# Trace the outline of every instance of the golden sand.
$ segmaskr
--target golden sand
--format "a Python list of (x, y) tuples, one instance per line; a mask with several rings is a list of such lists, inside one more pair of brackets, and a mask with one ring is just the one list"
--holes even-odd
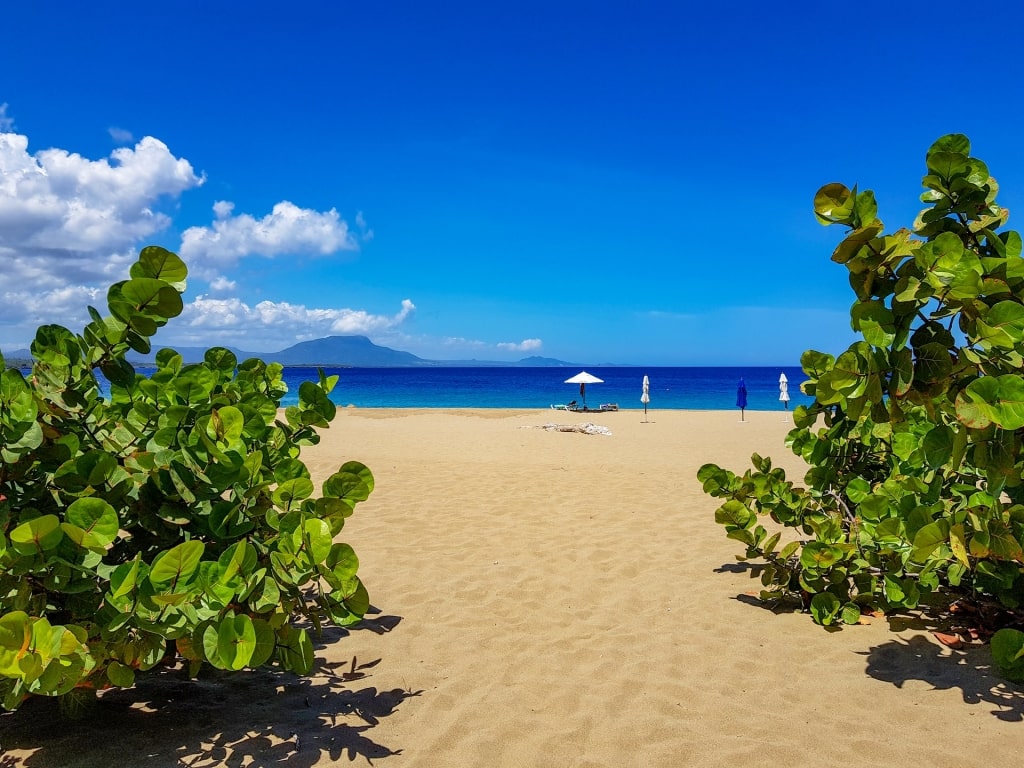
[[(394, 766), (798, 766), (1015, 765), (1022, 759), (1024, 692), (991, 672), (987, 647), (950, 651), (913, 620), (895, 619), (829, 632), (801, 614), (772, 614), (752, 598), (760, 586), (733, 557), (740, 549), (712, 519), (718, 502), (702, 493), (695, 471), (709, 460), (741, 472), (755, 450), (799, 477), (801, 464), (782, 444), (790, 425), (782, 412), (720, 412), (666, 411), (583, 414), (533, 410), (399, 410), (343, 409), (320, 445), (302, 454), (319, 481), (350, 458), (370, 466), (378, 488), (350, 520), (341, 538), (355, 546), (374, 609), (364, 626), (347, 633), (332, 629), (317, 650), (326, 670), (306, 682), (259, 672), (184, 682), (171, 674), (104, 697), (96, 712), (74, 725), (55, 724), (46, 703), (31, 702), (14, 716), (0, 717), (0, 765), (55, 766), (373, 765)], [(611, 435), (546, 430), (544, 424), (574, 425), (585, 421), (609, 428)]]

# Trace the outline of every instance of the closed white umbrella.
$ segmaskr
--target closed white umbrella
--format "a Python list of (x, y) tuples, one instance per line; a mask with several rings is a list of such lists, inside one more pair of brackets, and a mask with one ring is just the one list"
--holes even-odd
[(649, 392), (649, 377), (644, 374), (642, 385), (642, 390), (641, 401), (644, 406), (645, 422), (647, 422), (647, 405), (650, 401)]
[(586, 384), (603, 383), (603, 380), (585, 371), (580, 372), (563, 383), (580, 384), (580, 395), (583, 401), (583, 407), (586, 411), (585, 392)]
[[(784, 404), (784, 408), (788, 413), (788, 403), (790, 400), (790, 396), (788, 392), (788, 380), (784, 372), (780, 374), (779, 383), (780, 392), (779, 399)], [(784, 422), (788, 420), (788, 416), (784, 416)]]

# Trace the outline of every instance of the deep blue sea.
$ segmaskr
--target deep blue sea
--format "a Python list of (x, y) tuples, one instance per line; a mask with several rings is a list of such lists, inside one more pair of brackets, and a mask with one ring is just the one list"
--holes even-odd
[[(562, 367), (438, 367), (434, 368), (325, 368), (326, 374), (337, 374), (340, 378), (330, 398), (339, 406), (410, 408), (542, 408), (575, 400), (582, 404), (578, 385), (563, 383), (579, 369)], [(799, 384), (807, 378), (799, 367), (593, 367), (586, 370), (605, 382), (586, 386), (586, 405), (592, 408), (604, 403), (615, 403), (623, 409), (643, 409), (640, 399), (644, 374), (650, 378), (650, 409), (732, 410), (736, 408), (738, 382), (742, 378), (746, 383), (749, 410), (781, 410), (779, 376), (784, 372), (788, 379), (789, 409), (812, 401), (799, 391)], [(285, 379), (290, 388), (283, 404), (295, 404), (300, 382), (317, 379), (317, 368), (291, 367), (285, 369)]]

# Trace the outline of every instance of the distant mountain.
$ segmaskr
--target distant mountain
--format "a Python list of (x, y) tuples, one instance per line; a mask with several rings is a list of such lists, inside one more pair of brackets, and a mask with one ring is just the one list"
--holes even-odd
[(575, 364), (569, 363), (556, 359), (537, 356), (531, 356), (520, 360), (518, 365), (525, 367), (557, 367), (574, 366)]
[(278, 362), (284, 365), (302, 365), (380, 367), (411, 366), (429, 364), (429, 362), (410, 353), (395, 350), (377, 345), (364, 336), (333, 336), (299, 343), (280, 351), (260, 356), (261, 358)]
[[(536, 356), (524, 358), (517, 362), (466, 360), (428, 360), (409, 353), (377, 345), (364, 336), (351, 335), (327, 337), (298, 343), (277, 352), (247, 352), (234, 347), (227, 347), (241, 360), (254, 357), (288, 366), (360, 367), (418, 367), (423, 366), (442, 367), (557, 367), (577, 365), (564, 361)], [(188, 363), (201, 362), (204, 358), (207, 347), (172, 347)], [(134, 364), (153, 364), (157, 351), (165, 347), (156, 347), (150, 355), (129, 354), (127, 359)], [(3, 353), (6, 359), (31, 359), (31, 353), (26, 348)]]

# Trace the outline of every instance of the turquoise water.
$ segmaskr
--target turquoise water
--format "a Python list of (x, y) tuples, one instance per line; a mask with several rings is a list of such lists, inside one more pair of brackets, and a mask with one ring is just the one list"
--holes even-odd
[[(326, 368), (325, 373), (339, 375), (339, 381), (330, 398), (339, 406), (416, 408), (431, 407), (454, 408), (546, 408), (551, 404), (564, 404), (574, 399), (583, 404), (578, 385), (565, 384), (564, 380), (579, 372), (576, 368), (440, 367), (436, 368)], [(620, 408), (643, 409), (640, 399), (644, 374), (650, 378), (650, 409), (736, 410), (737, 384), (742, 377), (747, 387), (748, 410), (782, 410), (783, 405), (779, 400), (779, 375), (784, 372), (789, 380), (790, 410), (800, 404), (810, 404), (811, 400), (800, 393), (798, 384), (807, 378), (799, 367), (707, 367), (595, 367), (586, 369), (605, 382), (586, 387), (586, 403), (590, 408), (605, 403), (617, 403)], [(285, 369), (285, 380), (290, 385), (285, 405), (294, 403), (301, 381), (317, 381), (317, 369), (295, 367)]]

